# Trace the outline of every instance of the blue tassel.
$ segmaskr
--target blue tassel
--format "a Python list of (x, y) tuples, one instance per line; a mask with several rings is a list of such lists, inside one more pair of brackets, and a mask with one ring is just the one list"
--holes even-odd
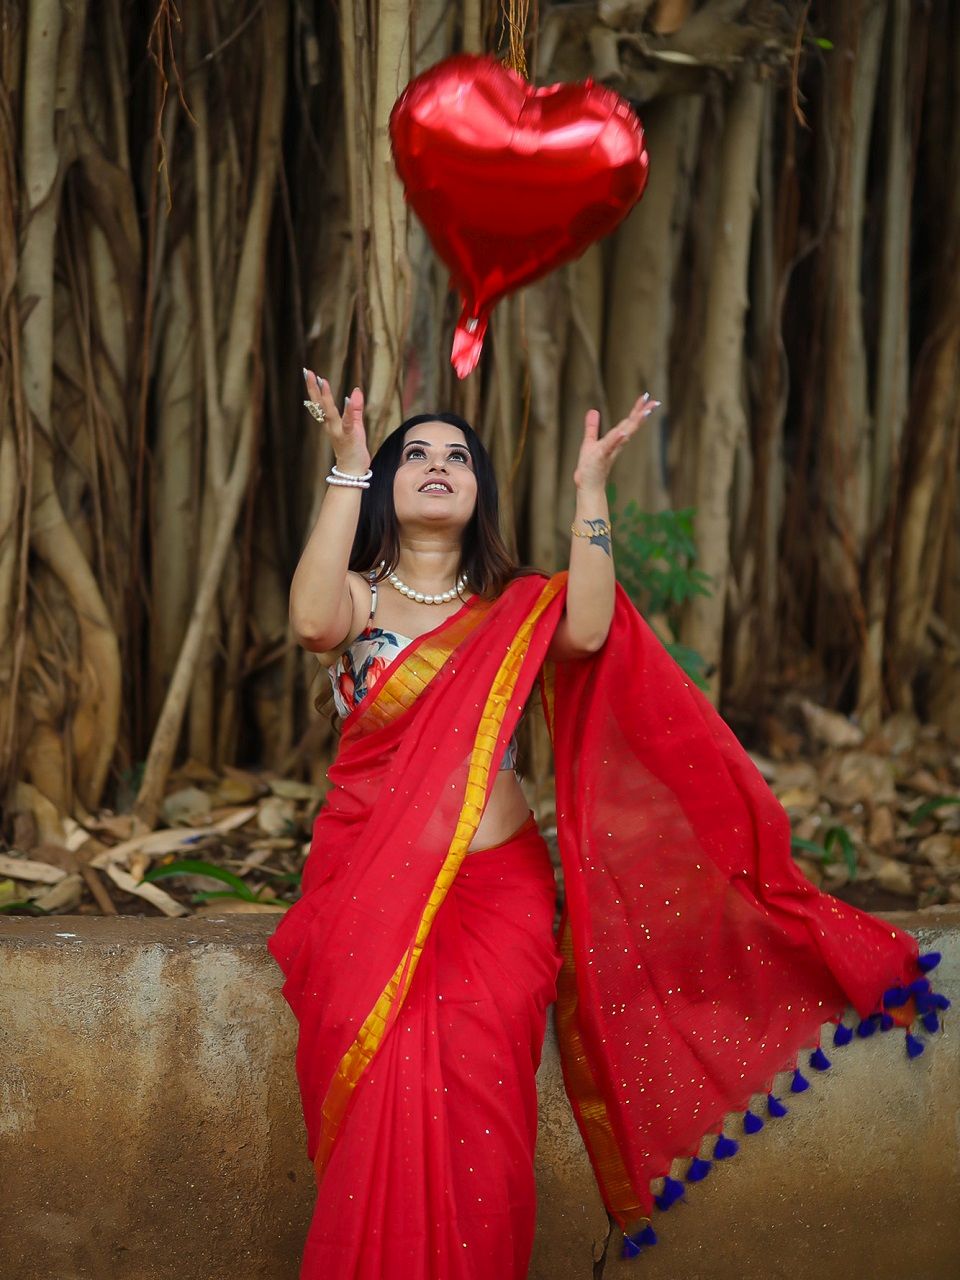
[(910, 992), (899, 986), (888, 989), (884, 994), (883, 999), (883, 1005), (889, 1008), (904, 1006), (909, 998)]
[(932, 1033), (937, 1032), (940, 1028), (939, 1016), (935, 1011), (931, 1011), (924, 1014), (921, 1020), (925, 1029)]
[(853, 1037), (853, 1029), (841, 1023), (836, 1026), (833, 1038), (833, 1044), (836, 1046), (843, 1046), (850, 1043)]
[(907, 990), (914, 995), (919, 995), (930, 990), (931, 985), (929, 979), (925, 978), (918, 978), (909, 984)]
[(723, 1134), (719, 1134), (714, 1148), (713, 1155), (714, 1159), (724, 1159), (733, 1156), (739, 1149), (739, 1144), (733, 1139)]
[(762, 1118), (751, 1111), (747, 1110), (744, 1115), (743, 1124), (745, 1133), (752, 1134), (760, 1131), (764, 1126), (764, 1122)]
[(818, 1047), (811, 1055), (810, 1060), (810, 1066), (818, 1070), (826, 1070), (831, 1066), (831, 1062), (827, 1058), (822, 1049)]
[(772, 1093), (767, 1096), (769, 1114), (773, 1117), (779, 1118), (788, 1114), (788, 1108), (777, 1098)]
[(857, 1027), (857, 1035), (864, 1038), (874, 1035), (877, 1028), (877, 1024), (872, 1015), (871, 1017), (860, 1021)]
[(925, 1046), (921, 1041), (908, 1032), (906, 1036), (906, 1044), (908, 1056), (912, 1059), (918, 1056), (924, 1052)]
[(933, 1002), (935, 1007), (943, 1011), (951, 1007), (951, 1001), (945, 996), (939, 993), (933, 993)]
[(621, 1254), (621, 1258), (632, 1258), (638, 1256), (643, 1248), (657, 1243), (657, 1237), (652, 1227), (648, 1224), (643, 1230), (632, 1236), (625, 1234)]
[(918, 1014), (924, 1014), (936, 1007), (936, 1003), (935, 998), (932, 992), (926, 992), (919, 995), (915, 998), (915, 1006)]
[(697, 1157), (693, 1161), (686, 1175), (687, 1182), (695, 1182), (704, 1179), (709, 1173), (711, 1166), (711, 1162)]
[(921, 971), (925, 973), (935, 968), (940, 963), (942, 956), (940, 952), (933, 951), (920, 955), (918, 959), (918, 964)]
[(809, 1082), (801, 1073), (797, 1068), (794, 1073), (790, 1088), (792, 1092), (797, 1093), (806, 1090), (809, 1086)]
[(676, 1201), (682, 1199), (685, 1194), (685, 1186), (679, 1181), (667, 1175), (664, 1182), (664, 1188), (660, 1195), (654, 1198), (656, 1205), (662, 1211), (669, 1209)]
[(889, 1013), (885, 1013), (881, 1016), (880, 1025), (881, 1031), (885, 1032), (891, 1029), (894, 1024), (894, 1019)]

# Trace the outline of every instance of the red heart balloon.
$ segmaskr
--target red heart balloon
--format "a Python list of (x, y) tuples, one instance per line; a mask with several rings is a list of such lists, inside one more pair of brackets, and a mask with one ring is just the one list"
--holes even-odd
[(611, 231), (643, 194), (649, 165), (641, 123), (626, 99), (590, 80), (536, 88), (491, 56), (458, 55), (442, 61), (410, 82), (395, 104), (389, 121), (394, 160), (408, 198), (461, 294), (463, 305), (450, 356), (460, 379), (466, 376), (478, 362), (490, 312), (498, 299), (582, 254), (590, 244)]

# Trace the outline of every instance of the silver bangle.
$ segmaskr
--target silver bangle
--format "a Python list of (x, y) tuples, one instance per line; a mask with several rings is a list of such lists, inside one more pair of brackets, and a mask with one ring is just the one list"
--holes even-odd
[(335, 476), (331, 474), (325, 477), (326, 483), (332, 485), (365, 489), (370, 487), (369, 482), (358, 478), (351, 479)]
[(331, 474), (335, 476), (343, 479), (363, 481), (371, 481), (373, 474), (372, 469), (369, 469), (360, 476), (340, 471), (336, 465), (331, 465)]

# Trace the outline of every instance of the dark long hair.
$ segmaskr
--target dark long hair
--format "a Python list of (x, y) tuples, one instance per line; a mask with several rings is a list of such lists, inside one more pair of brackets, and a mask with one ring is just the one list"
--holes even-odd
[(360, 515), (349, 564), (350, 569), (367, 574), (374, 571), (375, 580), (380, 581), (396, 568), (399, 557), (399, 531), (393, 498), (394, 476), (400, 465), (405, 434), (410, 428), (426, 422), (442, 422), (458, 428), (463, 434), (472, 459), (477, 483), (477, 498), (475, 510), (464, 531), (459, 574), (465, 574), (471, 590), (489, 600), (498, 596), (510, 580), (526, 572), (510, 554), (500, 533), (498, 492), (493, 464), (483, 443), (468, 422), (454, 413), (425, 413), (409, 417), (386, 437), (371, 461), (372, 477), (369, 488), (362, 492)]

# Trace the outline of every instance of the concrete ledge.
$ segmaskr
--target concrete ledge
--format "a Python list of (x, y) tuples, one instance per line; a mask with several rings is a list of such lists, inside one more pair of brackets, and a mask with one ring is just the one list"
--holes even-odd
[[(280, 993), (280, 973), (263, 945), (276, 919), (236, 915), (217, 920), (14, 918), (0, 921), (3, 1009), (0, 1021), (0, 1168), (3, 1172), (0, 1224), (0, 1278), (37, 1280), (295, 1280), (314, 1195), (293, 1068), (297, 1026)], [(642, 1276), (649, 1280), (809, 1280), (955, 1280), (960, 1273), (960, 1042), (951, 1012), (927, 1053), (910, 1063), (894, 1033), (831, 1053), (834, 1067), (791, 1103), (791, 1116), (742, 1141), (740, 1153), (691, 1190), (687, 1202), (656, 1218), (661, 1244), (633, 1262), (619, 1261), (619, 1232), (607, 1239), (607, 1222), (563, 1089), (551, 1027), (540, 1072), (539, 1225), (530, 1280), (595, 1280), (594, 1262), (606, 1256), (602, 1277)], [(923, 948), (945, 953), (935, 981), (960, 1010), (960, 909), (886, 917), (918, 934)]]

